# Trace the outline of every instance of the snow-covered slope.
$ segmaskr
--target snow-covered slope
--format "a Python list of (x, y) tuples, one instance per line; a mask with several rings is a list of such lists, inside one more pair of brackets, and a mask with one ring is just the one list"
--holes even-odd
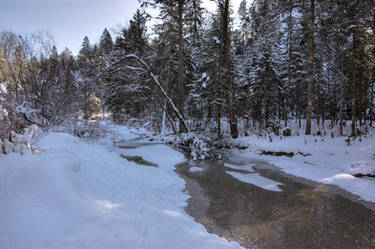
[[(152, 145), (135, 149), (131, 152), (139, 155), (152, 162), (158, 164), (158, 168), (139, 166), (120, 157), (118, 149), (112, 147), (108, 140), (102, 140), (101, 144), (84, 142), (70, 135), (62, 133), (49, 133), (38, 142), (38, 146), (45, 149), (42, 153), (34, 155), (25, 155), (11, 154), (0, 158), (0, 248), (13, 249), (74, 249), (78, 248), (101, 249), (108, 248), (112, 249), (123, 248), (135, 249), (140, 248), (148, 249), (189, 248), (241, 248), (237, 243), (227, 241), (207, 232), (203, 226), (195, 222), (183, 211), (188, 195), (183, 192), (185, 182), (174, 173), (174, 165), (185, 160), (183, 155), (164, 145)], [(117, 127), (117, 139), (137, 137), (127, 129)]]

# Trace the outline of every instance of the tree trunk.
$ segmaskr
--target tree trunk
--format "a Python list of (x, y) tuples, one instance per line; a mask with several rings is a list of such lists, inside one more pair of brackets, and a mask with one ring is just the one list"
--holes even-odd
[(373, 125), (374, 117), (375, 116), (374, 109), (374, 83), (372, 83), (371, 92), (371, 103), (370, 118), (370, 127), (374, 126)]
[[(374, 110), (374, 87), (375, 75), (373, 72), (372, 77), (373, 81), (372, 79), (371, 91), (370, 106), (371, 110), (370, 111), (370, 127), (372, 127), (373, 126), (374, 116), (375, 115)], [(375, 6), (373, 8), (373, 20), (372, 27), (373, 35), (375, 36)], [(375, 37), (373, 38), (374, 39), (373, 42), (375, 42)], [(375, 45), (374, 43), (373, 45)]]
[(313, 95), (312, 90), (313, 86), (314, 74), (314, 32), (315, 10), (315, 0), (311, 0), (310, 21), (310, 26), (309, 30), (310, 36), (310, 40), (309, 61), (309, 74), (308, 78), (309, 78), (307, 93), (307, 99), (306, 120), (306, 127), (305, 134), (310, 136), (311, 132), (311, 127), (312, 105), (312, 101)]
[(344, 97), (344, 88), (345, 87), (341, 86), (340, 93), (340, 136), (344, 135), (343, 134), (343, 113)]
[(280, 90), (278, 93), (278, 101), (277, 105), (278, 119), (278, 124), (280, 125), (282, 118), (282, 112), (281, 110), (282, 106), (281, 108), (282, 104), (282, 98)]
[(207, 114), (208, 112), (207, 117), (206, 124), (210, 122), (211, 122), (212, 116), (212, 108), (211, 104), (208, 104), (207, 109), (208, 107)]
[(302, 120), (301, 122), (302, 116), (302, 108), (301, 104), (302, 102), (301, 97), (302, 99), (301, 95), (298, 99), (299, 99), (298, 102), (298, 126), (300, 130), (302, 127)]
[(291, 57), (292, 53), (291, 44), (291, 29), (292, 29), (291, 25), (291, 21), (293, 9), (292, 7), (289, 12), (289, 18), (290, 18), (288, 26), (288, 81), (287, 86), (285, 99), (284, 120), (284, 126), (287, 127), (288, 125), (288, 112), (289, 100), (291, 81)]
[(161, 105), (163, 105), (162, 109), (163, 109), (162, 119), (162, 123), (161, 134), (165, 135), (166, 133), (166, 114), (167, 116), (166, 109), (166, 101)]
[[(178, 38), (179, 42), (178, 55), (178, 98), (177, 103), (178, 109), (183, 118), (184, 116), (184, 77), (183, 52), (184, 48), (183, 35), (183, 16), (184, 0), (179, 0), (178, 3)], [(186, 132), (185, 126), (181, 123), (180, 122), (179, 130), (180, 134)]]
[(100, 101), (102, 112), (102, 118), (104, 121), (105, 117), (105, 106), (104, 101), (102, 96), (100, 96)]
[(355, 29), (353, 29), (353, 41), (351, 55), (351, 81), (352, 101), (352, 117), (351, 132), (351, 136), (356, 136), (356, 120), (357, 116), (356, 111), (357, 106), (356, 105), (357, 100), (356, 99), (356, 92), (357, 88), (356, 79), (356, 64), (355, 66), (356, 60), (355, 55), (356, 51), (357, 41)]
[(177, 135), (178, 134), (174, 125), (173, 121), (170, 116), (167, 109), (167, 103), (166, 101), (162, 104), (159, 102), (158, 102), (162, 109), (163, 109), (163, 113), (162, 130), (162, 134), (165, 135), (166, 127), (166, 123), (165, 118), (167, 118), (170, 123), (171, 128), (172, 128), (175, 135)]
[(264, 122), (266, 130), (268, 128), (269, 114), (269, 102), (270, 101), (266, 100), (265, 107), (265, 119), (264, 117), (265, 122)]
[(227, 89), (227, 99), (228, 111), (230, 130), (231, 135), (234, 139), (238, 137), (238, 133), (237, 122), (234, 114), (233, 107), (233, 88), (231, 79), (230, 56), (230, 46), (229, 23), (229, 0), (225, 0), (224, 5), (222, 11), (223, 25), (224, 47), (224, 60), (225, 74)]
[(217, 121), (216, 119), (217, 123), (217, 135), (220, 140), (221, 136), (221, 108), (220, 104), (217, 104)]

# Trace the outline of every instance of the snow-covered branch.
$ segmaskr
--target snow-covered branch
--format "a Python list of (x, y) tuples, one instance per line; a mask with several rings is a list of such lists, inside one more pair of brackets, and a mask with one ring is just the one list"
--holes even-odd
[[(123, 70), (128, 70), (139, 71), (143, 73), (148, 76), (157, 87), (159, 89), (163, 96), (172, 108), (173, 111), (188, 133), (190, 133), (190, 129), (187, 125), (185, 120), (179, 111), (173, 100), (171, 99), (159, 81), (156, 75), (153, 74), (150, 67), (143, 59), (138, 56), (134, 54), (129, 54), (124, 56), (121, 60), (117, 61), (115, 64), (123, 64), (125, 65), (120, 68), (116, 70), (118, 71)], [(127, 60), (130, 60), (128, 59), (133, 59), (137, 61), (143, 68), (139, 67), (136, 67), (128, 65)]]

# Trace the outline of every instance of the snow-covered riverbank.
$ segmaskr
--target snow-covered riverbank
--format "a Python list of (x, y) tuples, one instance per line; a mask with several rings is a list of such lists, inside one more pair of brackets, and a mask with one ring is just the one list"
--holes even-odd
[[(136, 138), (138, 135), (128, 128), (112, 125), (106, 127), (113, 130), (110, 137), (94, 142), (86, 142), (65, 133), (50, 133), (44, 136), (35, 145), (43, 151), (39, 154), (21, 155), (14, 153), (0, 157), (0, 207), (1, 217), (0, 247), (10, 249), (93, 248), (128, 248), (132, 249), (141, 248), (147, 249), (168, 248), (241, 248), (237, 243), (227, 241), (207, 232), (203, 226), (197, 223), (185, 213), (184, 208), (189, 197), (183, 190), (186, 184), (174, 171), (174, 165), (184, 161), (183, 155), (164, 145), (157, 144), (127, 150), (114, 147), (112, 142)], [(145, 160), (158, 164), (158, 168), (141, 166), (122, 158), (119, 153), (127, 152), (142, 156)]]
[[(337, 185), (343, 189), (359, 196), (364, 200), (368, 201), (375, 202), (375, 178), (364, 177), (362, 178), (352, 176), (359, 173), (364, 175), (369, 174), (375, 174), (375, 130), (373, 127), (368, 134), (360, 139), (350, 141), (350, 146), (346, 137), (338, 137), (332, 138), (329, 136), (322, 137), (318, 136), (300, 136), (284, 137), (281, 139), (277, 136), (262, 138), (255, 135), (238, 139), (234, 142), (247, 149), (234, 152), (242, 156), (264, 160), (272, 164), (293, 175), (313, 180), (321, 183)], [(265, 155), (264, 152), (283, 152), (296, 154), (293, 157)]]

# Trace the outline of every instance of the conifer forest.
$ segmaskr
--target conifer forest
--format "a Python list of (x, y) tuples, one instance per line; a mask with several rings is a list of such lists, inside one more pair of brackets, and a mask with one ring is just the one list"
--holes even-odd
[[(46, 127), (92, 119), (109, 112), (113, 121), (121, 123), (131, 120), (144, 123), (157, 132), (167, 131), (178, 134), (190, 131), (207, 134), (219, 138), (230, 134), (233, 138), (246, 134), (280, 133), (282, 129), (293, 123), (304, 129), (305, 134), (321, 132), (350, 136), (366, 133), (367, 127), (374, 125), (375, 8), (372, 0), (341, 1), (321, 0), (276, 1), (266, 0), (242, 1), (238, 10), (232, 9), (230, 0), (217, 0), (217, 10), (209, 14), (201, 5), (201, 0), (153, 0), (144, 2), (128, 23), (115, 32), (104, 30), (98, 43), (91, 43), (88, 37), (84, 37), (80, 51), (76, 56), (66, 47), (60, 54), (48, 34), (42, 32), (24, 35), (19, 35), (10, 31), (2, 31), (0, 35), (0, 50), (1, 114), (0, 137), (5, 138), (10, 130), (18, 131), (31, 124)], [(151, 17), (148, 9), (157, 9), (158, 16)], [(319, 127), (329, 127), (330, 131), (321, 131)]]

